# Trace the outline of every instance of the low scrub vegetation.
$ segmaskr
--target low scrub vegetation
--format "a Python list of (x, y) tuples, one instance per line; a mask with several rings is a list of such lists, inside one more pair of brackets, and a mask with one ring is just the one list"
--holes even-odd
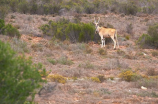
[(154, 48), (158, 48), (158, 24), (154, 24), (156, 25), (149, 26), (148, 30), (148, 34), (144, 34), (139, 38), (138, 43), (141, 47), (146, 48), (153, 47)]
[(107, 55), (107, 51), (102, 48), (99, 48), (98, 53), (101, 55)]
[(95, 36), (94, 32), (95, 30), (94, 26), (90, 23), (72, 23), (68, 20), (63, 18), (64, 19), (62, 19), (57, 22), (49, 21), (49, 24), (46, 24), (40, 27), (40, 28), (43, 32), (44, 35), (52, 36), (58, 39), (63, 41), (66, 40), (70, 40), (72, 42), (87, 42), (93, 40), (95, 40)]
[(51, 81), (60, 83), (65, 84), (66, 82), (66, 78), (61, 75), (55, 74), (53, 75), (51, 74), (47, 76), (47, 79)]
[(147, 78), (143, 78), (143, 79), (136, 81), (134, 84), (135, 87), (140, 88), (142, 86), (144, 86), (148, 88), (157, 88), (158, 86), (158, 79)]
[(135, 81), (140, 79), (142, 77), (140, 75), (135, 72), (133, 72), (133, 71), (129, 69), (127, 70), (122, 71), (119, 75), (119, 77), (126, 81), (130, 82), (131, 81)]
[(137, 2), (134, 0), (119, 1), (117, 0), (81, 0), (77, 1), (71, 0), (57, 0), (59, 1), (53, 0), (45, 0), (47, 1), (41, 0), (6, 0), (1, 0), (0, 3), (0, 14), (1, 12), (0, 18), (4, 18), (8, 12), (18, 12), (26, 14), (26, 13), (33, 14), (38, 14), (42, 15), (47, 14), (61, 15), (67, 12), (73, 12), (71, 11), (78, 13), (85, 13), (89, 14), (96, 13), (108, 13), (106, 12), (122, 13), (128, 15), (135, 15), (138, 13), (149, 13), (149, 14), (153, 13), (157, 14), (158, 12), (156, 11), (157, 9), (157, 5), (158, 1), (154, 0), (150, 0), (146, 1), (138, 0)]
[(107, 79), (103, 76), (105, 75), (99, 75), (96, 77), (91, 77), (91, 80), (95, 82), (100, 83), (105, 82), (103, 81)]
[(18, 30), (18, 29), (14, 27), (10, 24), (6, 24), (5, 26), (5, 23), (3, 19), (0, 19), (0, 33), (4, 34), (2, 35), (7, 35), (7, 36), (20, 38), (21, 36), (21, 35)]
[(60, 57), (60, 58), (56, 60), (54, 59), (50, 59), (49, 57), (48, 61), (54, 65), (58, 63), (64, 65), (72, 65), (73, 63), (71, 60), (65, 57)]

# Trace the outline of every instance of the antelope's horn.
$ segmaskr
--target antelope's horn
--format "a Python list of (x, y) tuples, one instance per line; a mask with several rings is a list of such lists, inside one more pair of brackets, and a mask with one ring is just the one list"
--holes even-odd
[(96, 23), (95, 16), (94, 18), (94, 22)]
[(100, 21), (100, 17), (98, 17), (98, 24)]

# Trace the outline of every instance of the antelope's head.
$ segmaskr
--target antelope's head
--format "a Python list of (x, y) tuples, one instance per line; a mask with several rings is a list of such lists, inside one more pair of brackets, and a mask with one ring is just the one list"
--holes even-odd
[(98, 31), (99, 24), (100, 18), (101, 17), (98, 17), (98, 21), (97, 23), (94, 16), (94, 18), (95, 30), (96, 28), (95, 33), (99, 32)]

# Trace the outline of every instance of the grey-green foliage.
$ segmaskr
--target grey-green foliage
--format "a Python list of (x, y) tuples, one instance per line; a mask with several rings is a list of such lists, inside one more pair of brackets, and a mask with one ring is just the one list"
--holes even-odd
[(44, 35), (48, 35), (53, 36), (58, 39), (63, 40), (61, 41), (68, 39), (66, 40), (70, 40), (72, 42), (86, 42), (94, 40), (95, 40), (99, 39), (95, 37), (97, 37), (94, 32), (95, 30), (95, 26), (94, 28), (93, 24), (89, 23), (73, 23), (68, 20), (67, 20), (63, 18), (63, 19), (59, 20), (61, 21), (55, 22), (51, 21), (47, 24), (41, 26), (40, 28), (43, 32)]
[(153, 47), (158, 48), (158, 24), (154, 24), (156, 25), (149, 26), (148, 30), (148, 34), (143, 34), (138, 40), (138, 45), (139, 43), (142, 47), (146, 48), (144, 47)]
[(89, 14), (94, 13), (107, 13), (107, 11), (117, 13), (123, 13), (129, 15), (136, 15), (137, 12), (142, 13), (149, 13), (149, 14), (153, 13), (157, 14), (157, 8), (158, 1), (156, 0), (121, 0), (123, 1), (119, 0), (0, 0), (0, 18), (4, 18), (8, 12), (16, 12), (34, 14), (60, 14), (58, 15), (62, 14), (62, 10), (66, 11), (65, 12), (65, 13), (71, 11), (78, 13), (85, 13)]
[(5, 35), (11, 36), (12, 37), (17, 36), (15, 37), (20, 38), (21, 34), (19, 33), (18, 29), (14, 27), (10, 24), (5, 25), (5, 21), (2, 19), (0, 19), (0, 33), (1, 33)]
[(5, 25), (5, 23), (3, 19), (0, 19), (0, 34), (2, 32)]
[(34, 91), (35, 89), (40, 87), (40, 83), (44, 81), (42, 80), (39, 72), (37, 71), (40, 69), (44, 70), (40, 64), (34, 65), (30, 59), (27, 59), (23, 56), (17, 56), (15, 53), (8, 44), (4, 43), (1, 40), (0, 42), (0, 103), (3, 104), (23, 104), (26, 100), (28, 96), (31, 96), (33, 100), (34, 99), (35, 91)]
[(14, 27), (10, 24), (7, 24), (7, 26), (6, 24), (2, 33), (5, 35), (11, 36), (12, 37), (16, 36), (18, 39), (19, 37), (20, 39), (21, 35), (18, 30), (18, 29)]

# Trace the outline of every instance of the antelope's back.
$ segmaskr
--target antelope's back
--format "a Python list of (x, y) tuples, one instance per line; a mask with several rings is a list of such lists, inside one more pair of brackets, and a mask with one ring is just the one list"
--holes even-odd
[(105, 36), (109, 36), (110, 35), (111, 36), (115, 34), (116, 30), (117, 29), (107, 28), (101, 28), (99, 32), (101, 32), (99, 33)]

